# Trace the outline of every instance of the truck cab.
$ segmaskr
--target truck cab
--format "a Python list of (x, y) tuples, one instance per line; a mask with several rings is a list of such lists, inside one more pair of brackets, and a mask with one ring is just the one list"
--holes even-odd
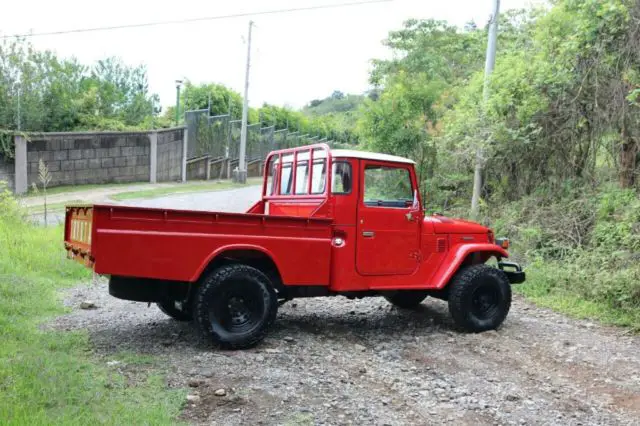
[[(294, 298), (318, 296), (345, 296), (351, 298), (381, 296), (400, 308), (413, 309), (429, 296), (446, 300), (455, 323), (463, 330), (478, 332), (497, 328), (506, 318), (511, 301), (511, 284), (523, 282), (526, 276), (518, 264), (503, 261), (507, 258), (508, 239), (495, 239), (492, 230), (477, 223), (424, 213), (414, 162), (407, 158), (353, 150), (331, 150), (327, 145), (319, 144), (271, 152), (265, 160), (261, 198), (245, 214), (123, 207), (117, 206), (67, 207), (65, 242), (69, 256), (85, 263), (98, 273), (110, 276), (110, 293), (118, 298), (157, 303), (164, 312), (176, 319), (193, 321), (204, 336), (219, 346), (227, 348), (250, 348), (262, 339), (275, 318), (279, 305)], [(491, 257), (497, 260), (495, 266), (486, 265)]]

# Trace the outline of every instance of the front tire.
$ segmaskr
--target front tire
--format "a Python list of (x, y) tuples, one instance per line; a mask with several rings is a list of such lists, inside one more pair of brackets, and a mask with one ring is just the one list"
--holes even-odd
[(224, 349), (244, 349), (253, 347), (264, 339), (269, 327), (276, 318), (278, 306), (276, 293), (268, 277), (258, 269), (242, 264), (235, 264), (220, 267), (204, 278), (194, 300), (194, 319), (203, 337), (211, 341), (217, 346)]
[(427, 292), (422, 290), (399, 290), (385, 295), (384, 294), (384, 298), (390, 303), (400, 308), (409, 309), (415, 308), (421, 304), (427, 296)]
[(483, 264), (464, 267), (457, 273), (450, 285), (449, 302), (449, 310), (456, 324), (467, 332), (479, 332), (496, 329), (502, 324), (509, 312), (512, 298), (511, 287), (507, 277), (502, 270)]

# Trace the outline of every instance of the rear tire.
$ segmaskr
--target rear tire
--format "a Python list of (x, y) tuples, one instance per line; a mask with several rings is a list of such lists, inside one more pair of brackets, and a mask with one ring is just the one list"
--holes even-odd
[(276, 318), (278, 306), (276, 293), (268, 277), (258, 269), (242, 264), (234, 264), (221, 267), (205, 277), (200, 286), (194, 300), (194, 318), (201, 334), (204, 338), (211, 341), (217, 346), (224, 349), (242, 349), (251, 348), (263, 340), (270, 326)]
[(502, 324), (509, 312), (512, 298), (511, 287), (507, 277), (502, 270), (483, 264), (467, 266), (460, 270), (449, 285), (449, 310), (456, 324), (466, 331), (473, 332), (479, 332), (496, 329)]
[(390, 303), (400, 308), (409, 309), (415, 308), (421, 304), (426, 298), (428, 294), (427, 291), (421, 290), (399, 290), (392, 293), (384, 295), (384, 298)]
[(171, 301), (166, 301), (157, 303), (158, 308), (164, 313), (170, 317), (178, 321), (186, 322), (191, 321), (193, 317), (191, 312), (187, 309), (183, 311), (176, 308), (174, 300), (169, 300)]

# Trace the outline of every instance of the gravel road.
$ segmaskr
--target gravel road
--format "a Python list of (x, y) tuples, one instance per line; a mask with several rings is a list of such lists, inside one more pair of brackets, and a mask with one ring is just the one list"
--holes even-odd
[[(96, 352), (108, 363), (119, 350), (156, 355), (160, 371), (168, 374), (169, 387), (188, 387), (198, 401), (186, 405), (182, 418), (194, 424), (238, 425), (243, 424), (358, 424), (392, 425), (449, 423), (459, 425), (499, 424), (637, 425), (640, 418), (640, 339), (621, 330), (575, 320), (535, 307), (517, 297), (507, 321), (499, 331), (474, 335), (455, 332), (443, 302), (429, 299), (416, 311), (405, 311), (392, 307), (379, 297), (354, 302), (343, 298), (302, 299), (283, 305), (270, 336), (256, 349), (235, 352), (221, 351), (200, 345), (192, 326), (169, 319), (152, 305), (123, 301), (108, 296), (105, 281), (74, 289), (65, 296), (73, 312), (54, 321), (57, 329), (88, 329)], [(140, 366), (121, 364), (113, 367), (134, 375)], [(80, 310), (80, 302), (89, 299), (95, 302), (97, 310)], [(226, 390), (226, 396), (214, 396), (218, 389)]]
[[(163, 315), (155, 306), (110, 298), (105, 281), (79, 286), (64, 294), (65, 304), (72, 308), (70, 313), (55, 320), (51, 326), (64, 330), (88, 329), (97, 355), (111, 367), (134, 377), (140, 372), (140, 365), (110, 362), (121, 351), (155, 355), (158, 361), (154, 369), (167, 374), (168, 386), (189, 388), (191, 402), (186, 402), (182, 419), (197, 425), (283, 424), (288, 425), (323, 424), (419, 425), (448, 423), (458, 425), (511, 424), (557, 425), (640, 425), (640, 337), (619, 329), (573, 319), (536, 307), (516, 296), (508, 319), (499, 331), (480, 334), (462, 334), (455, 330), (443, 302), (428, 298), (418, 310), (399, 310), (378, 297), (353, 302), (341, 297), (296, 300), (282, 306), (270, 336), (255, 349), (234, 352), (217, 350), (200, 344), (191, 324), (177, 322)], [(159, 206), (216, 208), (223, 203), (226, 210), (244, 210), (254, 197), (250, 189), (166, 197)], [(92, 299), (97, 309), (81, 310), (80, 303)]]

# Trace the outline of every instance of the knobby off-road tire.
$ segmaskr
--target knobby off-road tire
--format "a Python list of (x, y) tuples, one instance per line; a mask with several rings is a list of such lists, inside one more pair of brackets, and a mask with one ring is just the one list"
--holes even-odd
[(512, 296), (511, 287), (507, 277), (502, 270), (483, 264), (464, 267), (458, 272), (451, 283), (448, 303), (450, 312), (456, 324), (467, 332), (481, 332), (498, 328), (506, 318), (511, 305)]
[[(190, 309), (180, 310), (175, 307), (174, 301), (166, 301), (157, 303), (158, 308), (164, 313), (170, 317), (178, 321), (187, 322), (192, 320), (193, 316)], [(188, 307), (183, 305), (186, 309)]]
[(242, 264), (234, 264), (221, 267), (211, 273), (203, 279), (195, 296), (193, 309), (195, 322), (203, 338), (224, 349), (244, 349), (252, 347), (259, 343), (265, 336), (270, 326), (275, 320), (278, 308), (277, 295), (268, 277), (258, 269)]
[(406, 309), (410, 309), (415, 308), (421, 304), (423, 300), (427, 297), (427, 292), (420, 290), (398, 290), (398, 291), (384, 295), (384, 298), (390, 303), (398, 307)]

